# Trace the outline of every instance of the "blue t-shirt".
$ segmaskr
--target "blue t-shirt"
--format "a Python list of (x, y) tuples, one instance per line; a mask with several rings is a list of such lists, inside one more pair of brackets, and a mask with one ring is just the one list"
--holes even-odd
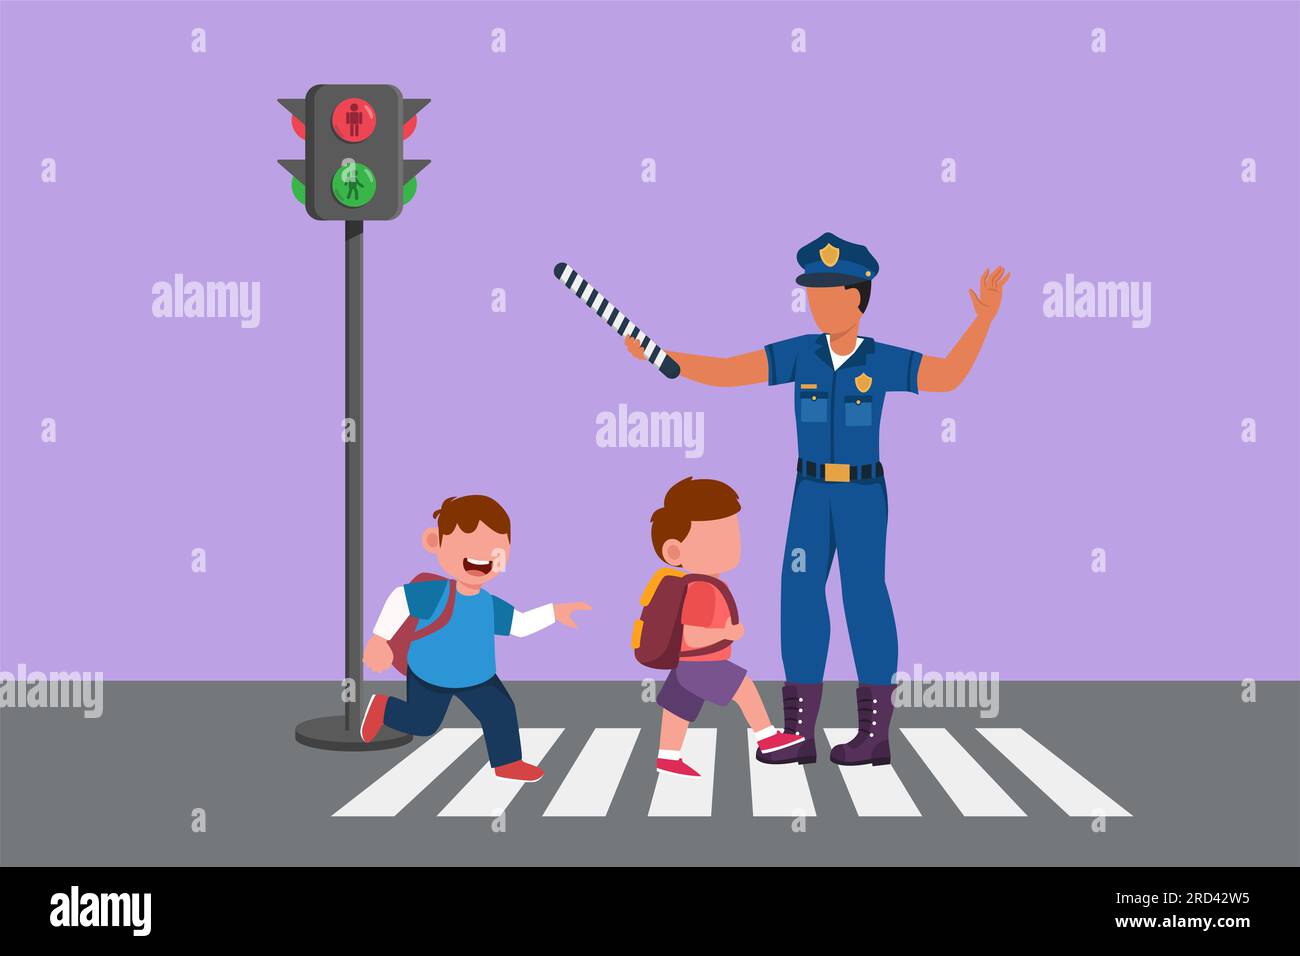
[[(425, 682), (441, 687), (460, 688), (481, 684), (496, 675), (494, 635), (509, 633), (514, 612), (510, 604), (484, 590), (472, 596), (457, 593), (451, 618), (442, 628), (411, 643), (408, 653), (408, 670)], [(405, 594), (409, 612), (419, 619), (419, 628), (425, 628), (441, 612), (452, 584), (447, 581), (425, 581), (405, 585)]]

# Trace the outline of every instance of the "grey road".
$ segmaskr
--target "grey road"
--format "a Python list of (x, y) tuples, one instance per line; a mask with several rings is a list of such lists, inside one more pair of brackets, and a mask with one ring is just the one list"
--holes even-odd
[[(511, 683), (524, 731), (525, 753), (548, 771), (543, 781), (525, 786), (504, 784), (485, 771), (486, 753), (473, 719), (457, 702), (440, 734), (387, 752), (335, 753), (302, 748), (292, 737), (297, 721), (335, 710), (333, 684), (255, 683), (109, 683), (98, 720), (70, 710), (0, 710), (0, 864), (267, 864), (563, 864), (916, 865), (939, 864), (1188, 865), (1300, 863), (1300, 684), (1265, 682), (1247, 704), (1237, 683), (1002, 683), (997, 717), (990, 719), (969, 708), (905, 708), (895, 716), (893, 767), (843, 770), (827, 761), (828, 743), (853, 720), (853, 687), (828, 684), (819, 741), (822, 759), (812, 766), (768, 768), (755, 763), (738, 710), (707, 707), (686, 743), (687, 758), (706, 774), (696, 783), (654, 773), (659, 712), (638, 683)], [(763, 684), (770, 711), (779, 714), (778, 685)], [(194, 833), (197, 810), (206, 828)]]

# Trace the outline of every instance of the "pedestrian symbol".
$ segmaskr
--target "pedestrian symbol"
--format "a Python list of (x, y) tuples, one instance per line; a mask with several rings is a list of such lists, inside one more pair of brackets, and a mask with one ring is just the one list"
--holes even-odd
[(377, 186), (377, 181), (371, 169), (366, 165), (346, 159), (333, 176), (331, 185), (333, 194), (336, 200), (343, 205), (353, 208), (364, 206), (374, 198)]
[(335, 106), (332, 116), (332, 126), (336, 134), (342, 139), (348, 142), (359, 142), (368, 138), (374, 131), (376, 123), (376, 113), (374, 108), (367, 100), (357, 97), (351, 97), (341, 101)]

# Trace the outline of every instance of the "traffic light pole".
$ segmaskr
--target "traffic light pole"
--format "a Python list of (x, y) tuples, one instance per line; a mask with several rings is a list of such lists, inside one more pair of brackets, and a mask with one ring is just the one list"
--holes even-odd
[(363, 615), (363, 342), (363, 221), (345, 220), (345, 416), (351, 430), (345, 442), (345, 652), (344, 659), (349, 695), (344, 697), (344, 715), (315, 718), (299, 724), (295, 733), (296, 739), (305, 745), (332, 750), (379, 749), (407, 744), (412, 738), (384, 726), (371, 744), (363, 743), (359, 735), (364, 702), (369, 699), (363, 694), (362, 647), (366, 637)]

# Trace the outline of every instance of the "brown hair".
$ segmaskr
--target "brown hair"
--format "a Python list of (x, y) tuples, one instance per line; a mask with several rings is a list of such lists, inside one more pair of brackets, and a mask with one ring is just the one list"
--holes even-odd
[(492, 530), (510, 537), (510, 519), (503, 507), (492, 498), (480, 494), (446, 498), (439, 509), (433, 512), (440, 538), (444, 538), (457, 528), (468, 533), (474, 531), (482, 522)]
[(736, 491), (721, 481), (688, 477), (671, 486), (665, 496), (663, 505), (651, 515), (651, 537), (655, 552), (662, 560), (664, 544), (670, 540), (684, 540), (689, 533), (692, 522), (722, 519), (736, 514), (742, 509)]

